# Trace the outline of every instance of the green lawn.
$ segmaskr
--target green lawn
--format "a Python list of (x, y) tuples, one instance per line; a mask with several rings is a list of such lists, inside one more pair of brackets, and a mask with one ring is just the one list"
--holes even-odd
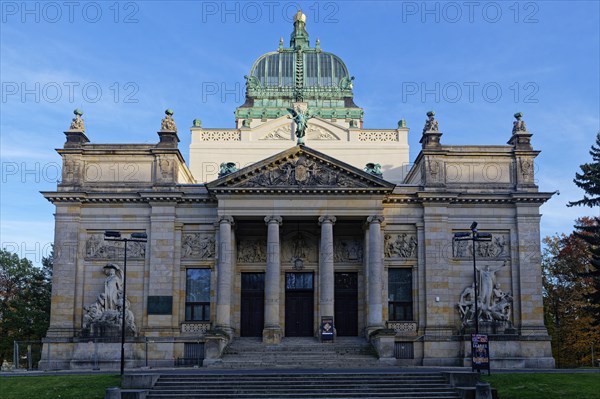
[(497, 388), (500, 399), (596, 399), (600, 398), (600, 373), (580, 374), (558, 374), (552, 373), (548, 374), (528, 373), (511, 373), (509, 374), (495, 374), (481, 378), (491, 383), (492, 387)]
[(106, 387), (115, 386), (120, 386), (120, 376), (116, 375), (67, 375), (45, 376), (5, 377), (0, 377), (0, 399), (99, 399), (103, 399)]

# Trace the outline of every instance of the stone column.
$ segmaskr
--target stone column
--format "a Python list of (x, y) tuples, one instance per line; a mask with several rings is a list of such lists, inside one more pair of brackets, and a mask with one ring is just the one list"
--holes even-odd
[(283, 219), (278, 216), (267, 216), (264, 219), (268, 229), (267, 234), (267, 259), (265, 281), (265, 302), (263, 342), (269, 344), (277, 344), (281, 342), (281, 329), (279, 321), (280, 273), (281, 266), (280, 257), (280, 248), (279, 227)]
[(218, 218), (219, 228), (219, 240), (218, 245), (219, 257), (217, 273), (217, 295), (216, 318), (216, 327), (225, 331), (231, 336), (233, 332), (231, 325), (231, 307), (232, 287), (233, 265), (232, 231), (233, 219), (231, 216), (221, 216)]
[(382, 312), (382, 292), (383, 286), (382, 282), (383, 270), (383, 248), (381, 228), (381, 224), (384, 220), (383, 216), (376, 215), (368, 217), (367, 222), (369, 225), (369, 240), (368, 255), (369, 261), (368, 266), (368, 311), (367, 334), (369, 334), (373, 331), (383, 327)]
[(320, 316), (334, 316), (334, 273), (333, 250), (333, 226), (336, 220), (335, 216), (320, 216), (319, 221), (321, 228), (319, 267), (320, 295)]

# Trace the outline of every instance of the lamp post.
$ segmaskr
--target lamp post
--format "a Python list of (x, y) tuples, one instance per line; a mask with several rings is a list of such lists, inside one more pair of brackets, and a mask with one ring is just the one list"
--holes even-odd
[(124, 374), (124, 370), (125, 358), (124, 354), (125, 350), (125, 337), (126, 305), (126, 286), (127, 278), (126, 280), (127, 264), (127, 246), (128, 242), (147, 242), (147, 237), (146, 233), (131, 233), (130, 238), (121, 237), (121, 232), (117, 231), (111, 231), (107, 230), (104, 234), (104, 240), (109, 241), (124, 242), (124, 252), (123, 275), (123, 287), (122, 306), (121, 311), (122, 315), (121, 338), (121, 347), (120, 370), (121, 378)]
[(478, 232), (477, 227), (478, 223), (474, 221), (470, 227), (471, 233), (467, 232), (459, 232), (454, 234), (454, 241), (472, 241), (473, 274), (474, 292), (474, 302), (475, 334), (479, 334), (479, 326), (478, 303), (479, 296), (477, 280), (476, 257), (475, 246), (475, 242), (490, 241), (492, 240), (492, 233), (484, 233)]

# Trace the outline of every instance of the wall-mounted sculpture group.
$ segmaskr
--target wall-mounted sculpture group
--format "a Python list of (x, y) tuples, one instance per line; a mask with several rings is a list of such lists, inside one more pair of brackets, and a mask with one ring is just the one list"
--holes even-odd
[(84, 306), (84, 311), (82, 329), (82, 335), (87, 336), (101, 337), (112, 336), (118, 336), (121, 332), (123, 316), (123, 310), (125, 313), (125, 331), (127, 335), (135, 335), (137, 332), (133, 314), (130, 309), (130, 301), (123, 296), (123, 277), (120, 267), (112, 263), (108, 263), (102, 268), (106, 276), (104, 284), (104, 291), (97, 296), (96, 302), (88, 306)]
[[(477, 300), (477, 306), (478, 320), (481, 322), (491, 322), (495, 321), (504, 322), (510, 322), (512, 308), (513, 298), (510, 292), (503, 291), (496, 278), (496, 273), (506, 266), (508, 262), (504, 262), (501, 266), (491, 267), (487, 265), (481, 267), (477, 267), (477, 289), (478, 293)], [(457, 306), (463, 327), (473, 326), (475, 318), (475, 285), (474, 283), (464, 289), (460, 296)]]

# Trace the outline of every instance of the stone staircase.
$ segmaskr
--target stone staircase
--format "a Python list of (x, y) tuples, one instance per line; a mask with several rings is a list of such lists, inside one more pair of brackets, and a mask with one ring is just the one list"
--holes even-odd
[(259, 338), (236, 338), (225, 350), (221, 361), (207, 366), (209, 368), (246, 369), (295, 368), (311, 369), (356, 368), (381, 367), (373, 347), (364, 338), (354, 337), (340, 337), (333, 343), (321, 343), (315, 338), (308, 337), (304, 338), (284, 338), (280, 345), (264, 345)]
[(174, 399), (225, 398), (229, 399), (244, 398), (269, 399), (328, 398), (355, 398), (442, 399), (457, 399), (461, 397), (452, 388), (441, 373), (358, 374), (298, 373), (287, 373), (263, 374), (233, 374), (219, 375), (211, 374), (193, 375), (189, 374), (173, 375), (162, 375), (147, 395), (147, 399)]

